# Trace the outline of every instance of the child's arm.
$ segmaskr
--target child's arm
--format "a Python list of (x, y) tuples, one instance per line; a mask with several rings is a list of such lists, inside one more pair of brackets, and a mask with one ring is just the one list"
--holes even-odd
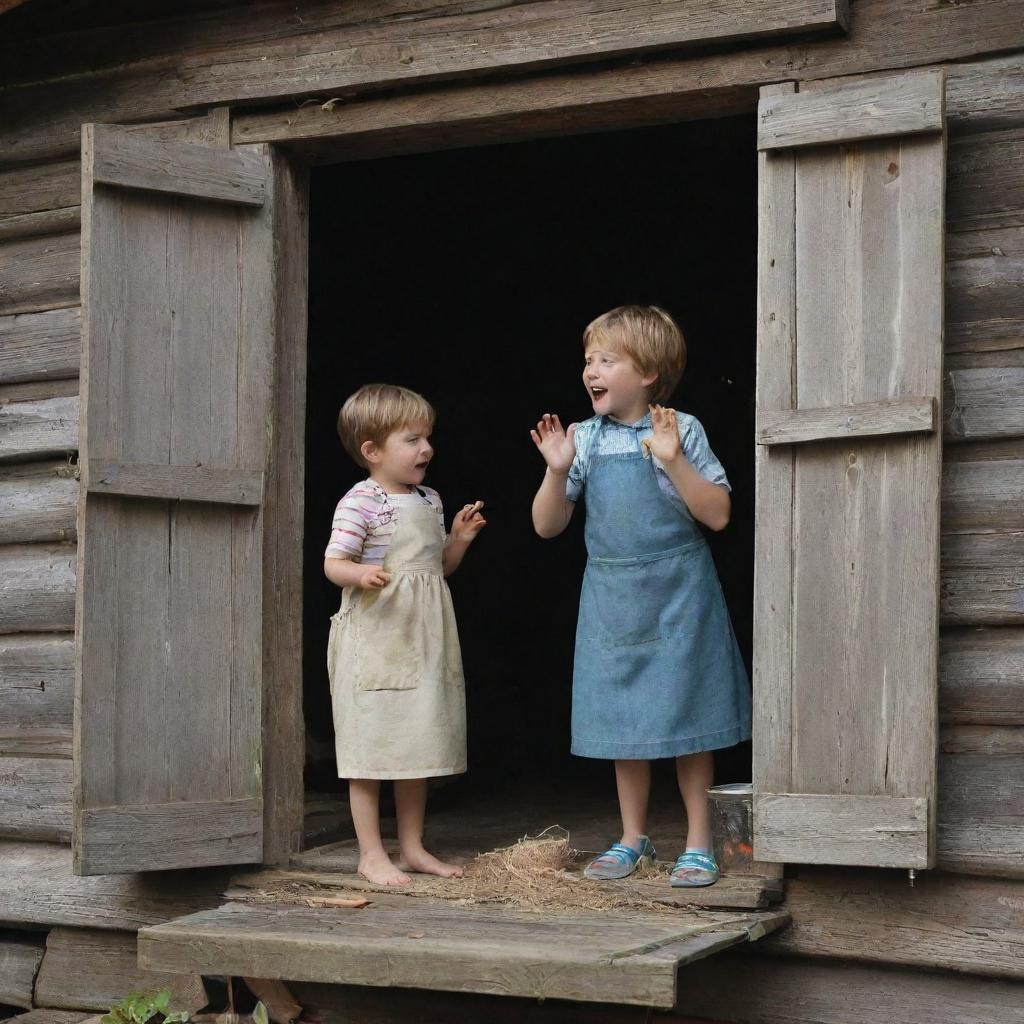
[(705, 479), (691, 464), (683, 453), (679, 437), (679, 428), (675, 410), (652, 405), (652, 417), (653, 435), (650, 442), (651, 452), (661, 463), (669, 479), (695, 519), (715, 531), (723, 530), (730, 520), (731, 499), (727, 489)]
[(326, 557), (324, 564), (324, 571), (327, 578), (340, 587), (355, 586), (370, 590), (382, 589), (392, 577), (381, 566), (359, 564), (347, 558), (337, 557)]
[(442, 553), (442, 568), (445, 577), (451, 575), (459, 566), (469, 546), (487, 522), (479, 512), (485, 503), (478, 501), (472, 505), (464, 506), (454, 518), (449, 539)]
[(575, 424), (570, 425), (568, 431), (564, 431), (557, 415), (545, 414), (535, 430), (531, 430), (531, 437), (547, 464), (545, 475), (532, 505), (532, 519), (535, 530), (540, 537), (547, 539), (560, 535), (569, 524), (576, 504), (566, 497), (566, 484), (575, 453)]

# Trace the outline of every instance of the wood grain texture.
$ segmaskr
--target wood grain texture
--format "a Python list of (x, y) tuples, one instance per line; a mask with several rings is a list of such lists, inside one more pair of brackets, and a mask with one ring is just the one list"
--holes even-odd
[[(452, 108), (460, 120), (476, 120), (485, 108), (514, 107), (515, 111), (488, 129), (491, 137), (528, 137), (543, 133), (564, 133), (567, 127), (624, 127), (650, 115), (650, 105), (665, 107), (706, 92), (709, 109), (720, 108), (721, 95), (744, 90), (749, 99), (758, 85), (788, 77), (804, 80), (961, 60), (987, 53), (1003, 53), (1024, 45), (1024, 29), (1004, 0), (979, 0), (969, 5), (910, 8), (900, 0), (860, 0), (848, 35), (813, 43), (797, 40), (745, 46), (727, 54), (717, 52), (579, 74), (510, 79), (464, 90), (450, 87), (420, 99), (413, 95), (394, 97), (395, 109), (416, 119), (413, 132)], [(91, 72), (95, 62), (84, 60), (77, 75), (67, 71), (67, 63), (81, 52), (116, 53), (129, 42), (114, 26), (83, 52), (75, 39), (59, 49), (57, 81), (41, 81), (34, 71), (33, 83), (4, 90), (0, 148), (13, 163), (68, 157), (78, 150), (80, 125), (85, 121), (130, 122), (171, 116), (183, 102), (183, 68), (176, 55), (190, 49), (194, 65), (216, 75), (216, 67), (202, 50), (215, 45), (224, 64), (246, 52), (230, 44), (244, 40), (252, 58), (277, 54), (283, 61), (305, 43), (293, 12), (282, 3), (276, 16), (271, 4), (258, 22), (251, 13), (230, 19), (211, 11), (202, 22), (182, 16), (175, 34), (149, 36), (154, 60), (137, 60), (141, 33), (131, 35), (130, 65)], [(344, 33), (352, 21), (406, 27), (405, 19), (362, 6), (330, 5), (305, 18), (314, 47)], [(331, 98), (325, 81), (304, 80), (301, 94)], [(296, 106), (290, 101), (276, 118), (283, 125)], [(366, 119), (384, 135), (389, 125), (378, 117)], [(467, 145), (467, 134), (451, 135), (447, 145)], [(400, 48), (401, 39), (392, 28), (392, 45)], [(399, 14), (408, 14), (408, 5), (400, 4)], [(267, 136), (243, 141), (269, 141)]]
[(914, 433), (932, 433), (936, 424), (936, 401), (932, 398), (904, 398), (819, 409), (806, 408), (777, 411), (766, 411), (759, 416), (756, 436), (757, 444), (764, 445), (794, 444), (826, 440), (837, 440)]
[(309, 187), (308, 172), (278, 153), (272, 155), (270, 164), (273, 230), (273, 325), (275, 344), (273, 422), (265, 495), (263, 564), (263, 749), (272, 753), (263, 762), (264, 825), (264, 864), (282, 864), (302, 847), (304, 815), (304, 769), (305, 729), (302, 707), (302, 539), (303, 535), (308, 268), (306, 259), (294, 257), (308, 250)]
[(1024, 725), (1024, 628), (1018, 627), (944, 629), (941, 634), (939, 692), (940, 715), (943, 722), (957, 724)]
[[(258, 798), (216, 801), (183, 801), (146, 805), (119, 802), (113, 807), (83, 808), (78, 813), (77, 827), (83, 831), (86, 840), (76, 853), (76, 865), (82, 874), (102, 874), (144, 869), (142, 867), (126, 868), (126, 862), (139, 865), (158, 864), (167, 869), (212, 866), (219, 864), (259, 862), (262, 846), (262, 804)], [(126, 856), (124, 847), (131, 847), (131, 854)]]
[[(754, 824), (759, 859), (869, 863), (872, 854), (885, 863), (918, 867), (934, 862), (934, 835), (939, 515), (941, 444), (936, 434), (888, 438), (835, 441), (797, 446), (788, 520), (774, 524), (777, 546), (789, 545), (790, 555), (765, 561), (761, 573), (788, 574), (789, 604), (774, 616), (775, 629), (788, 631), (789, 658), (776, 659), (773, 672), (759, 674), (762, 690), (790, 690), (787, 696), (761, 696), (756, 716), (775, 706), (775, 727), (756, 726), (755, 794), (799, 794), (802, 801), (764, 801)], [(766, 407), (767, 412), (839, 407), (938, 394), (941, 379), (944, 141), (941, 134), (795, 150), (795, 338), (792, 357), (773, 371), (792, 390), (789, 402)], [(844, 813), (861, 798), (893, 798), (893, 806), (915, 809), (894, 826), (890, 846), (864, 833), (858, 850), (856, 816)], [(827, 795), (835, 796), (837, 813), (849, 827), (848, 839), (816, 845), (805, 841), (829, 816), (822, 810)], [(809, 816), (804, 828), (789, 812), (802, 807)], [(754, 618), (773, 613), (757, 598)], [(773, 515), (758, 493), (758, 517)], [(761, 259), (758, 272), (764, 277), (775, 270)], [(893, 534), (879, 533), (878, 523), (893, 523)], [(917, 800), (930, 809), (922, 819)]]
[(24, 167), (6, 169), (0, 166), (0, 215), (19, 215), (62, 208), (77, 207), (80, 202), (80, 166), (77, 158)]
[(73, 307), (41, 312), (0, 317), (0, 383), (4, 384), (51, 379), (77, 378), (80, 364), (80, 309)]
[(241, 150), (233, 151), (186, 143), (174, 143), (174, 150), (167, 150), (165, 142), (117, 126), (94, 125), (91, 175), (93, 183), (210, 200), (245, 206), (260, 206), (264, 203), (266, 170), (264, 162), (254, 155)]
[(61, 397), (34, 401), (0, 403), (0, 461), (21, 461), (57, 455), (64, 455), (77, 449), (79, 442), (79, 401), (77, 397)]
[(113, 1004), (131, 992), (169, 989), (172, 1007), (193, 1012), (204, 1007), (209, 1001), (202, 979), (196, 976), (167, 975), (143, 970), (137, 966), (136, 935), (129, 933), (56, 928), (47, 935), (46, 950), (35, 986), (35, 1003), (43, 1008), (86, 1009), (107, 1012)]
[(0, 242), (23, 238), (66, 233), (77, 233), (80, 228), (80, 207), (74, 206), (64, 208), (14, 215), (0, 216)]
[(0, 467), (0, 544), (27, 543), (73, 542), (76, 538), (76, 513), (78, 494), (77, 468), (66, 461), (15, 464)]
[(263, 473), (259, 471), (183, 465), (120, 463), (107, 460), (88, 460), (85, 488), (92, 493), (125, 496), (248, 506), (260, 506), (263, 498)]
[(498, 908), (459, 908), (384, 893), (367, 908), (326, 911), (233, 904), (139, 932), (139, 963), (147, 968), (184, 972), (249, 974), (265, 978), (499, 993), (511, 995), (670, 1007), (675, 1003), (678, 965), (736, 943), (750, 941), (786, 923), (784, 912), (702, 913), (699, 918), (678, 915), (532, 914)]
[(1024, 931), (1020, 926), (1024, 895), (1024, 881), (974, 878), (937, 872), (920, 873), (911, 889), (903, 872), (801, 868), (798, 877), (787, 881), (786, 907), (793, 915), (792, 925), (757, 947), (765, 953), (858, 961), (895, 966), (912, 966), (1021, 980), (1024, 976)]
[(876, 78), (870, 77), (832, 83), (815, 83), (797, 93), (770, 96), (763, 99), (758, 110), (758, 149), (764, 150), (860, 141), (885, 137), (903, 137), (921, 133), (942, 133), (944, 126), (944, 82), (941, 68)]
[(928, 867), (929, 809), (926, 799), (840, 794), (776, 794), (757, 792), (754, 802), (755, 855), (761, 860), (797, 863), (831, 863), (889, 867)]
[(953, 134), (974, 133), (1009, 129), (1024, 126), (1024, 55), (1018, 52), (983, 60), (952, 65), (947, 69), (946, 86), (946, 110), (949, 129)]
[(78, 379), (62, 379), (58, 380), (43, 380), (0, 385), (0, 406), (20, 402), (35, 402), (48, 400), (54, 398), (78, 398)]
[(976, 533), (951, 535), (945, 538), (942, 548), (942, 587), (941, 612), (943, 624), (952, 625), (1011, 625), (1024, 623), (1024, 531), (994, 534)]
[[(977, 243), (974, 251), (947, 262), (948, 284), (946, 302), (953, 330), (949, 344), (950, 352), (1019, 348), (1024, 328), (1024, 308), (1021, 297), (1024, 280), (1024, 254), (1020, 240), (1024, 237), (1024, 227), (971, 232), (971, 241)], [(961, 240), (954, 234), (951, 238), (951, 253)]]
[(1014, 532), (1024, 530), (1024, 459), (1005, 458), (971, 461), (969, 457), (961, 461), (948, 460), (943, 467), (942, 492), (942, 524), (944, 533), (961, 532)]
[(45, 635), (25, 634), (0, 636), (0, 756), (49, 756), (70, 757), (73, 703), (74, 641), (70, 634)]
[(0, 837), (69, 843), (71, 834), (71, 762), (62, 758), (36, 757), (0, 757)]
[[(874, 1024), (884, 1004), (886, 1014), (901, 1024), (1019, 1024), (1024, 1021), (1024, 1007), (1020, 982), (958, 975), (882, 969), (854, 964), (768, 960), (758, 956), (756, 945), (748, 956), (728, 952), (685, 968), (681, 978), (682, 994), (676, 1011), (701, 1018), (715, 1018), (748, 1024)], [(324, 1024), (341, 1024), (336, 1017)]]
[(84, 1011), (45, 1009), (47, 1008), (37, 1008), (26, 1013), (17, 1015), (10, 1019), (18, 1024), (80, 1024), (94, 1017), (92, 1013)]
[(74, 628), (75, 562), (75, 547), (71, 545), (4, 545), (0, 550), (0, 634), (46, 631), (68, 631)]
[[(262, 552), (263, 518), (261, 508), (92, 493), (83, 487), (79, 515), (81, 537), (77, 619), (81, 640), (76, 685), (76, 866), (83, 871), (126, 871), (260, 860)], [(252, 479), (266, 471), (273, 352), (271, 203), (247, 207), (94, 184), (95, 163), (111, 143), (119, 153), (130, 134), (85, 128), (83, 132), (83, 267), (82, 462), (183, 468), (180, 492), (197, 497), (194, 483), (210, 484), (209, 474), (186, 467), (218, 467)], [(177, 142), (155, 142), (140, 134), (129, 137), (159, 159), (170, 176), (205, 159), (220, 162), (226, 153)], [(226, 156), (267, 176), (270, 158), (262, 150)], [(133, 823), (140, 833), (125, 845), (123, 831)], [(166, 843), (166, 827), (175, 827), (178, 843)], [(179, 729), (165, 727), (190, 709)], [(187, 836), (172, 822), (191, 821)]]
[[(753, 775), (758, 789), (781, 791), (790, 785), (792, 762), (792, 690), (778, 683), (792, 672), (792, 587), (794, 450), (755, 447), (755, 486), (756, 490), (755, 545), (759, 555), (754, 566)], [(795, 158), (792, 152), (762, 152), (758, 154), (758, 263), (756, 400), (758, 414), (789, 411), (795, 407), (793, 377), (796, 337), (796, 255)], [(765, 97), (794, 91), (794, 85), (766, 86)]]
[(77, 306), (79, 302), (79, 281), (80, 237), (77, 232), (24, 238), (0, 242), (0, 315), (39, 311), (62, 307)]
[(43, 954), (43, 937), (27, 933), (0, 931), (0, 1003), (12, 1007), (31, 1008), (33, 1004), (33, 985)]
[(0, 844), (0, 919), (20, 926), (37, 927), (65, 926), (130, 931), (217, 905), (227, 882), (227, 875), (224, 871), (158, 872), (126, 875), (76, 876), (72, 871), (72, 853), (70, 846), (48, 843), (2, 840)]
[(950, 143), (947, 185), (947, 221), (949, 231), (962, 231), (1019, 226), (1024, 222), (1024, 129), (1018, 127), (1001, 131), (957, 138)]
[(1024, 436), (1024, 367), (1011, 366), (948, 370), (945, 376), (945, 437), (952, 441), (977, 440)]

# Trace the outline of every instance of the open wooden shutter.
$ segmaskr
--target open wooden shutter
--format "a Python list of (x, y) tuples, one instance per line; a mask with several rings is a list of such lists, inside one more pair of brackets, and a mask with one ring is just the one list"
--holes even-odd
[(758, 129), (760, 192), (755, 659), (755, 855), (758, 860), (920, 868), (934, 865), (936, 740), (945, 144), (943, 72), (930, 70), (885, 77), (765, 87), (761, 94)]
[(108, 125), (83, 128), (83, 348), (75, 756), (75, 870), (83, 875), (259, 861), (262, 853), (261, 712), (262, 499), (269, 438), (273, 327), (270, 312), (272, 248), (267, 151), (218, 150), (177, 142), (163, 142)]

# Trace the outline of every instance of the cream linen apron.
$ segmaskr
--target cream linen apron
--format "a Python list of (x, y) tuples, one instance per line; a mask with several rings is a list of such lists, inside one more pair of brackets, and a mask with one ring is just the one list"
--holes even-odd
[(445, 537), (442, 513), (432, 505), (402, 504), (398, 507), (398, 521), (382, 567), (393, 576), (381, 590), (345, 587), (339, 612), (332, 617), (328, 654), (338, 773), (343, 778), (408, 779), (456, 774), (466, 771), (466, 736), (464, 682), (457, 628), (450, 593), (441, 568)]

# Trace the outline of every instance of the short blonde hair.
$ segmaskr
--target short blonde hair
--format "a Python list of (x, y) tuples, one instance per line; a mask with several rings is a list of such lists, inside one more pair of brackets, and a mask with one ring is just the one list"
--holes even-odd
[(404, 428), (423, 425), (427, 430), (432, 430), (436, 417), (434, 409), (422, 395), (400, 386), (385, 384), (369, 384), (360, 388), (345, 401), (338, 415), (337, 428), (342, 445), (351, 457), (364, 469), (368, 465), (360, 449), (367, 440), (381, 446), (389, 435)]
[(681, 331), (669, 313), (657, 306), (625, 305), (611, 310), (598, 317), (586, 327), (583, 337), (584, 351), (597, 347), (626, 354), (642, 374), (656, 373), (656, 379), (651, 388), (651, 402), (662, 402), (672, 394), (682, 375), (686, 362), (686, 345)]

